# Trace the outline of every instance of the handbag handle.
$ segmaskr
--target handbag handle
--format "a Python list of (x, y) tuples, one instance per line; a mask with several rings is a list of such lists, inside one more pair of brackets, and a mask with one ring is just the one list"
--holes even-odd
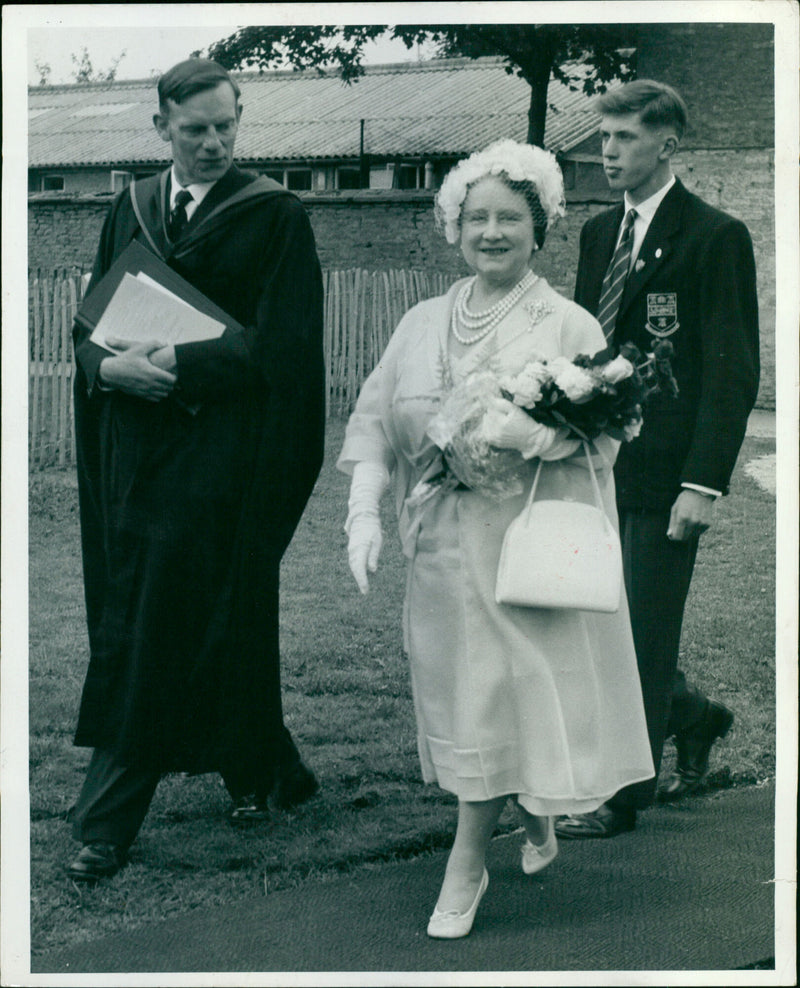
[[(582, 441), (581, 444), (588, 461), (589, 467), (595, 499), (595, 505), (604, 515), (605, 512), (598, 480), (597, 479), (590, 452), (586, 441)], [(526, 506), (526, 510), (530, 509), (534, 499), (544, 461), (540, 459), (527, 501)]]

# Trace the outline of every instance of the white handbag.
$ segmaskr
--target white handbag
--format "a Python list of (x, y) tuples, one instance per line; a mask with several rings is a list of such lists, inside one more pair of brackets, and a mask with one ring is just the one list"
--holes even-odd
[(608, 612), (616, 612), (620, 605), (622, 581), (622, 557), (619, 537), (603, 508), (602, 496), (587, 445), (583, 445), (588, 460), (596, 505), (564, 500), (534, 500), (542, 465), (540, 461), (525, 508), (510, 524), (505, 535), (497, 574), (496, 603), (543, 608), (564, 608)]

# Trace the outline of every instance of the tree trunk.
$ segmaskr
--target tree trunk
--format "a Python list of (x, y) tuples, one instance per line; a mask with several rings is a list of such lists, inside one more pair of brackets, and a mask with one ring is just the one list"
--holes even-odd
[(537, 27), (535, 41), (522, 56), (516, 59), (522, 75), (531, 87), (531, 93), (528, 114), (528, 128), (527, 139), (528, 143), (544, 147), (545, 124), (548, 108), (548, 89), (553, 63), (555, 59), (558, 46), (557, 37), (548, 27)]

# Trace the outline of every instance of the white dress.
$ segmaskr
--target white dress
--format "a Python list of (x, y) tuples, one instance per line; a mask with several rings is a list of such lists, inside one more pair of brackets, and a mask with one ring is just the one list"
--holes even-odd
[[(450, 312), (460, 281), (444, 296), (418, 304), (403, 317), (379, 363), (365, 383), (348, 426), (338, 466), (347, 473), (362, 459), (385, 463), (393, 477), (401, 539), (409, 560), (404, 626), (418, 730), (418, 745), (423, 777), (469, 802), (516, 794), (523, 808), (539, 816), (594, 810), (623, 786), (654, 776), (624, 589), (619, 611), (612, 614), (516, 607), (495, 604), (494, 589), (501, 545), (507, 525), (522, 510), (537, 461), (519, 461), (524, 493), (499, 502), (467, 489), (439, 495), (412, 509), (406, 499), (438, 451), (425, 432), (443, 397), (443, 366), (456, 382), (488, 363), (503, 373), (517, 373), (531, 359), (596, 352), (605, 344), (598, 322), (583, 309), (559, 295), (540, 278), (492, 334), (455, 362), (447, 356)], [(543, 466), (537, 495), (593, 500), (586, 456), (582, 451)], [(603, 436), (592, 447), (607, 512), (616, 525), (612, 465), (618, 444)]]

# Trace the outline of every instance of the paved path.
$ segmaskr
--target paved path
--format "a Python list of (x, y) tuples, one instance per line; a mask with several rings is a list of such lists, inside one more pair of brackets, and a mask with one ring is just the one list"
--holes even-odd
[[(765, 490), (774, 495), (776, 494), (776, 454), (772, 452), (752, 459), (745, 463), (744, 468), (745, 473), (753, 479)], [(748, 421), (747, 436), (756, 438), (776, 440), (776, 417), (774, 412), (756, 409), (752, 412)]]
[(215, 909), (202, 909), (125, 934), (117, 934), (34, 960), (33, 971), (64, 974), (138, 972), (261, 972), (265, 984), (275, 972), (400, 972), (723, 971), (761, 965), (773, 958), (773, 842), (774, 788), (770, 785), (695, 797), (673, 807), (657, 807), (642, 815), (635, 831), (607, 841), (561, 842), (559, 858), (539, 876), (525, 877), (519, 868), (519, 834), (494, 840), (489, 853), (490, 884), (470, 936), (459, 941), (432, 941), (424, 930), (443, 874), (445, 854), (375, 868)]
[(747, 431), (747, 435), (760, 438), (770, 438), (774, 439), (776, 436), (776, 415), (774, 411), (755, 409), (751, 412), (748, 422)]

